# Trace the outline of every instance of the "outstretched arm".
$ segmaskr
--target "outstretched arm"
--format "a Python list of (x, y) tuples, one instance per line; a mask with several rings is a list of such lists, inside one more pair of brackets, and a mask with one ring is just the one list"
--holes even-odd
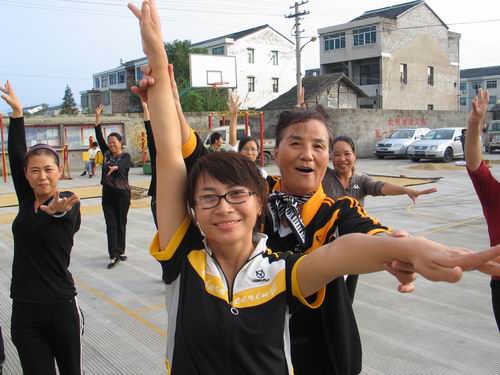
[(480, 136), (481, 131), (484, 125), (489, 98), (489, 95), (487, 91), (479, 89), (478, 95), (473, 99), (471, 112), (470, 112), (468, 117), (467, 132), (465, 143), (465, 159), (467, 168), (471, 171), (476, 171), (479, 167), (483, 159), (481, 147)]
[(24, 172), (24, 158), (27, 151), (23, 112), (23, 107), (12, 86), (7, 79), (6, 85), (0, 87), (1, 97), (12, 109), (8, 131), (8, 147), (10, 168), (18, 201), (21, 202), (28, 192), (32, 191), (26, 178)]
[(230, 93), (227, 105), (229, 109), (230, 115), (229, 140), (229, 145), (236, 148), (237, 142), (237, 123), (238, 113), (241, 103), (239, 97), (235, 91)]
[(96, 117), (95, 124), (95, 128), (96, 138), (99, 145), (99, 147), (102, 153), (104, 153), (109, 150), (109, 149), (105, 140), (103, 136), (102, 129), (102, 113), (104, 108), (102, 104), (101, 104), (96, 108), (95, 113)]
[(172, 86), (168, 69), (168, 59), (164, 47), (160, 21), (155, 0), (143, 2), (140, 10), (132, 4), (128, 5), (130, 9), (139, 20), (144, 53), (147, 55), (152, 76), (155, 84), (148, 88), (147, 97), (151, 120), (157, 152), (157, 207), (160, 248), (166, 247), (186, 216), (186, 206), (184, 197), (187, 174), (181, 150), (182, 144), (182, 139), (179, 120), (172, 92)]
[(491, 261), (500, 254), (500, 245), (481, 252), (471, 252), (465, 249), (448, 247), (421, 237), (398, 238), (382, 237), (374, 237), (357, 233), (343, 236), (307, 255), (298, 266), (297, 275), (301, 292), (304, 296), (308, 296), (316, 292), (333, 279), (346, 274), (359, 274), (375, 272), (382, 270), (385, 263), (395, 260), (413, 265), (415, 271), (431, 281), (437, 281), (456, 282), (461, 278), (463, 271), (477, 269), (485, 273), (496, 275), (500, 274), (500, 264)]
[(431, 188), (422, 190), (418, 190), (407, 187), (403, 187), (386, 182), (382, 188), (382, 194), (387, 195), (402, 195), (406, 194), (412, 200), (415, 205), (417, 199), (421, 195), (431, 194), (437, 192), (437, 188)]

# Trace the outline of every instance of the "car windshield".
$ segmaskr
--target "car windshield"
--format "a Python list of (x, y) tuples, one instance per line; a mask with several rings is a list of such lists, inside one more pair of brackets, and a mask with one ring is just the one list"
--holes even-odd
[(390, 137), (390, 138), (395, 139), (411, 139), (415, 133), (415, 130), (411, 130), (405, 129), (407, 130), (398, 130), (393, 133)]
[(422, 139), (433, 140), (439, 140), (444, 139), (449, 140), (453, 138), (454, 130), (452, 129), (439, 129), (437, 130), (433, 130), (426, 134)]
[(490, 125), (490, 131), (500, 131), (500, 123), (494, 123)]

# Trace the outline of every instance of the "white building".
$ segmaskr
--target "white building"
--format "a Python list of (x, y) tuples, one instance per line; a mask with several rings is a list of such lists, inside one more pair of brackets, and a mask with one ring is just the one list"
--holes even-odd
[(344, 24), (336, 25), (319, 29), (320, 43), (320, 64), (321, 74), (344, 73), (368, 95), (359, 105), (366, 108), (400, 109), (407, 110), (457, 110), (459, 106), (459, 48), (460, 34), (449, 31), (448, 27), (432, 9), (423, 1), (413, 1), (406, 3), (367, 11), (360, 16)]
[(294, 43), (268, 25), (264, 25), (196, 43), (191, 47), (200, 48), (206, 48), (211, 55), (236, 56), (237, 91), (242, 101), (242, 108), (259, 108), (289, 90), (296, 83), (295, 72), (295, 52)]
[(495, 105), (500, 102), (500, 66), (494, 66), (490, 67), (486, 67), (460, 70), (460, 109), (470, 111), (472, 99), (476, 96), (479, 88), (483, 88), (489, 92), (489, 101), (488, 110), (492, 110)]

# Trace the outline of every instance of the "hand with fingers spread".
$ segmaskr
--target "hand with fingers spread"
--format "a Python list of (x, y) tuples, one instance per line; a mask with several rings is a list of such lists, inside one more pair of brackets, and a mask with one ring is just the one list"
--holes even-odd
[(99, 104), (95, 110), (95, 118), (96, 118), (95, 122), (95, 126), (96, 126), (102, 123), (102, 115), (104, 108), (103, 104)]
[(61, 198), (57, 190), (54, 194), (52, 199), (48, 205), (41, 205), (40, 208), (41, 210), (50, 215), (54, 215), (60, 213), (64, 213), (70, 211), (73, 207), (73, 206), (79, 202), (79, 199), (76, 194), (73, 194), (69, 197)]
[(241, 102), (239, 97), (236, 91), (231, 91), (229, 95), (229, 98), (227, 103), (229, 110), (231, 116), (237, 116), (241, 105)]
[(0, 90), (2, 93), (1, 97), (12, 109), (12, 118), (16, 118), (23, 117), (23, 107), (12, 86), (9, 80), (7, 80), (4, 86), (0, 86)]
[(482, 128), (485, 124), (485, 119), (489, 101), (489, 92), (480, 88), (476, 97), (472, 101), (472, 108), (469, 114), (468, 119), (468, 127), (477, 127)]

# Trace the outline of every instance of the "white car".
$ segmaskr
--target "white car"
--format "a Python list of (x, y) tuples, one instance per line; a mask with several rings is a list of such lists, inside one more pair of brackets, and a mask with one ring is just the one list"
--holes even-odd
[(455, 158), (463, 157), (463, 151), (460, 137), (462, 133), (463, 127), (455, 127), (451, 128), (443, 128), (435, 129), (425, 135), (422, 139), (411, 144), (408, 148), (407, 154), (410, 159), (416, 162), (422, 159), (439, 159), (447, 162), (451, 161)]
[(420, 139), (432, 129), (426, 128), (419, 128), (413, 129), (409, 128), (405, 129), (398, 129), (387, 138), (380, 140), (376, 144), (374, 153), (378, 159), (382, 159), (387, 156), (393, 156), (406, 158), (407, 147), (412, 143)]

